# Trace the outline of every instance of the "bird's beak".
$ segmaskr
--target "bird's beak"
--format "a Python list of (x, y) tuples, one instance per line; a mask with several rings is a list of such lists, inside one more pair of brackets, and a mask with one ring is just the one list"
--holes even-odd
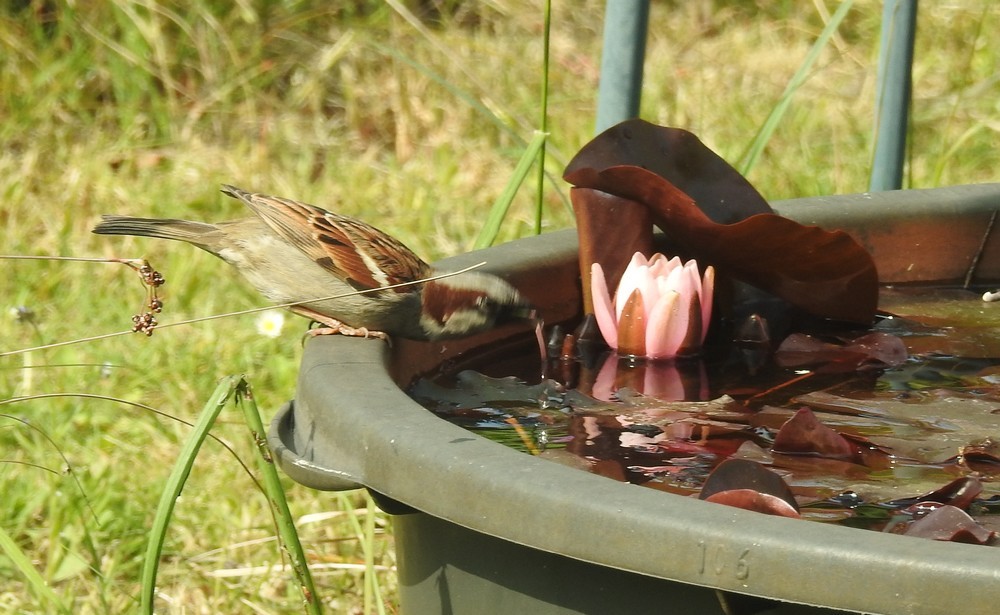
[(539, 319), (536, 308), (527, 304), (512, 305), (502, 311), (499, 319), (506, 322), (527, 320), (528, 321), (535, 322)]

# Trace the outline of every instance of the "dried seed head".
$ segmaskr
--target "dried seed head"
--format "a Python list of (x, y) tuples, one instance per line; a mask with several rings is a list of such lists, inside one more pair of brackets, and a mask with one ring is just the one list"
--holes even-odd
[(156, 289), (165, 283), (165, 278), (144, 259), (116, 259), (116, 261), (126, 265), (137, 272), (146, 288), (146, 300), (145, 307), (148, 311), (132, 316), (133, 326), (131, 331), (143, 333), (150, 337), (158, 323), (153, 314), (162, 312), (164, 303), (157, 295)]
[(159, 324), (151, 312), (146, 312), (140, 315), (134, 315), (132, 318), (133, 323), (132, 332), (140, 332), (148, 336), (152, 335), (156, 326)]
[(146, 285), (153, 287), (158, 287), (165, 283), (165, 278), (148, 263), (148, 261), (143, 260), (137, 270)]

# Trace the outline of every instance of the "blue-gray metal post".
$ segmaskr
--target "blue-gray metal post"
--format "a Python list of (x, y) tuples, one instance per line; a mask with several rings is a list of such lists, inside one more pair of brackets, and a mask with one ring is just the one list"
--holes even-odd
[(883, 9), (876, 100), (875, 151), (869, 189), (875, 191), (901, 189), (912, 85), (911, 78), (918, 0), (886, 0)]
[(597, 134), (622, 121), (638, 117), (643, 74), (643, 66), (648, 26), (649, 0), (608, 0), (606, 7), (601, 68), (598, 97), (596, 129)]

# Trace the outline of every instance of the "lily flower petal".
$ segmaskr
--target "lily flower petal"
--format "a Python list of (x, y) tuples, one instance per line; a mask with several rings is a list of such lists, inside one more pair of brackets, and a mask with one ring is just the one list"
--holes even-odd
[[(676, 268), (671, 271), (667, 278), (667, 285), (672, 290), (686, 296), (697, 294), (700, 288), (701, 281), (697, 274), (697, 266), (695, 265), (693, 277), (691, 268), (686, 265), (685, 266)], [(689, 260), (689, 264), (695, 262)]]
[(676, 257), (668, 260), (664, 255), (658, 253), (653, 255), (648, 261), (651, 275), (657, 278), (664, 277), (673, 269), (681, 265), (680, 258)]
[(591, 290), (595, 316), (599, 329), (607, 344), (614, 349), (618, 349), (618, 321), (612, 304), (603, 269), (599, 263), (593, 263), (591, 269)]
[(639, 289), (635, 289), (628, 297), (618, 322), (618, 353), (630, 356), (647, 356), (646, 340), (647, 322), (643, 296)]
[(702, 281), (701, 288), (701, 324), (702, 328), (701, 335), (701, 342), (704, 343), (709, 328), (714, 297), (715, 275), (715, 270), (713, 266), (708, 266), (705, 271)]
[(640, 287), (643, 279), (648, 277), (648, 268), (646, 258), (640, 253), (636, 251), (622, 275), (618, 288), (615, 294), (616, 319), (620, 319), (627, 300), (634, 290)]
[(646, 356), (653, 358), (671, 358), (676, 356), (687, 335), (688, 305), (680, 293), (669, 291), (663, 295), (653, 310), (646, 331)]
[(701, 346), (702, 330), (700, 297), (697, 293), (693, 293), (687, 297), (687, 302), (686, 311), (688, 318), (685, 329), (686, 334), (677, 352), (680, 355), (689, 355), (697, 353)]
[(649, 267), (645, 267), (645, 277), (640, 280), (640, 284), (638, 288), (642, 295), (645, 309), (645, 315), (648, 320), (653, 307), (660, 297), (662, 293), (659, 287), (658, 280), (652, 274), (652, 269)]

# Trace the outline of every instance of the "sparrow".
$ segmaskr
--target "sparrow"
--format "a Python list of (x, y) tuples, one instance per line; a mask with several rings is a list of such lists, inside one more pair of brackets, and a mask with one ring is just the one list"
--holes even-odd
[[(289, 310), (324, 325), (309, 334), (339, 334), (387, 339), (388, 335), (417, 340), (435, 340), (469, 336), (509, 321), (529, 321), (535, 318), (534, 309), (511, 284), (493, 274), (471, 271), (421, 282), (440, 274), (397, 239), (362, 221), (294, 200), (250, 192), (225, 184), (220, 191), (245, 203), (256, 216), (216, 224), (174, 219), (150, 219), (105, 214), (93, 230), (94, 234), (146, 236), (187, 242), (218, 257), (235, 267), (253, 287), (274, 303), (291, 305)], [(401, 283), (414, 283), (399, 287), (387, 288)]]

